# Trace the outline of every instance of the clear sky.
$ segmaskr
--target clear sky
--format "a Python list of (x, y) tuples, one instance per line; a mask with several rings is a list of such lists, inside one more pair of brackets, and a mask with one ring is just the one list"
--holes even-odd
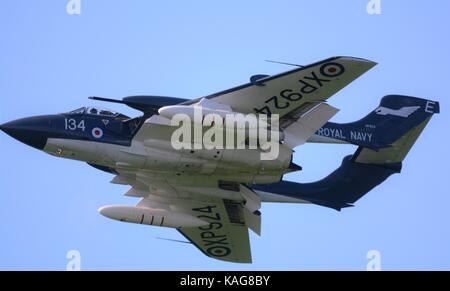
[[(440, 101), (442, 113), (434, 117), (404, 162), (403, 172), (393, 176), (358, 202), (355, 207), (340, 212), (312, 205), (263, 204), (262, 237), (251, 234), (253, 265), (242, 265), (222, 262), (206, 258), (192, 245), (160, 240), (156, 238), (183, 239), (175, 230), (116, 222), (99, 215), (96, 209), (107, 204), (135, 204), (137, 200), (121, 196), (129, 188), (108, 183), (112, 177), (83, 163), (55, 158), (24, 145), (0, 132), (0, 269), (66, 270), (68, 250), (80, 251), (82, 269), (209, 270), (258, 270), (265, 269), (288, 270), (365, 270), (368, 262), (366, 255), (371, 249), (381, 252), (381, 269), (431, 270), (450, 269), (450, 210), (448, 135), (449, 114), (448, 87), (450, 74), (449, 1), (431, 1), (381, 0), (381, 15), (369, 15), (366, 10), (368, 0), (338, 1), (137, 1), (81, 0), (81, 15), (67, 15), (65, 0), (40, 1), (4, 0), (0, 5), (0, 123), (27, 116), (68, 111), (86, 105), (105, 105), (86, 99), (92, 95), (119, 98), (130, 95), (147, 94), (194, 98), (247, 82), (251, 75), (259, 73), (275, 74), (292, 68), (263, 61), (269, 59), (306, 64), (337, 55), (361, 57), (376, 61), (380, 64), (330, 99), (330, 104), (342, 109), (333, 120), (339, 122), (357, 120), (377, 106), (381, 97), (388, 94), (404, 94)], [(296, 149), (295, 161), (305, 170), (285, 177), (294, 181), (311, 181), (322, 178), (337, 167), (344, 156), (354, 152), (354, 146), (309, 144)], [(135, 116), (139, 113), (118, 104), (111, 109)]]

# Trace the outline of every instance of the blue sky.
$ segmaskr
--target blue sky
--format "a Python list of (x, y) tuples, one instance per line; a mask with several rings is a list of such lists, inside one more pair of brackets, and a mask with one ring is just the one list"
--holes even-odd
[[(78, 250), (81, 255), (81, 268), (85, 270), (109, 269), (180, 270), (258, 270), (265, 269), (288, 270), (366, 270), (368, 250), (379, 250), (383, 269), (422, 270), (450, 270), (450, 218), (448, 134), (448, 81), (450, 69), (450, 45), (448, 36), (450, 1), (430, 1), (382, 0), (382, 15), (370, 15), (365, 11), (368, 0), (348, 1), (131, 1), (81, 0), (81, 15), (67, 15), (65, 1), (2, 1), (0, 12), (0, 123), (27, 116), (68, 111), (86, 105), (99, 104), (86, 98), (92, 95), (119, 98), (130, 95), (147, 94), (194, 98), (247, 82), (249, 76), (259, 73), (272, 74), (291, 68), (263, 61), (269, 59), (306, 64), (337, 55), (361, 57), (376, 61), (380, 64), (330, 99), (330, 104), (342, 109), (333, 120), (339, 122), (356, 120), (377, 106), (381, 97), (390, 93), (410, 95), (440, 101), (442, 113), (432, 120), (406, 159), (402, 173), (393, 176), (358, 202), (354, 208), (339, 212), (311, 205), (264, 204), (262, 237), (251, 235), (254, 264), (249, 265), (224, 263), (204, 257), (194, 246), (160, 240), (156, 237), (181, 239), (176, 230), (121, 223), (107, 219), (96, 212), (100, 206), (117, 203), (134, 204), (135, 199), (122, 197), (127, 187), (108, 184), (112, 177), (80, 162), (58, 159), (32, 149), (0, 133), (0, 238), (0, 270), (65, 270), (68, 250)], [(308, 144), (297, 149), (295, 160), (305, 170), (285, 177), (294, 181), (313, 181), (325, 176), (339, 165), (343, 157), (354, 152), (354, 146)], [(135, 116), (139, 112), (117, 105), (110, 108)]]

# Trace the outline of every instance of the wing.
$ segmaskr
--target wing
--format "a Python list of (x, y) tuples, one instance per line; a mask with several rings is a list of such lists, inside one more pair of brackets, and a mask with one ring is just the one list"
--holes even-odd
[[(207, 96), (183, 102), (177, 105), (197, 105), (206, 100), (210, 100), (217, 105), (222, 105), (236, 112), (244, 113), (279, 114), (280, 120), (280, 128), (285, 129), (318, 105), (318, 103), (323, 102), (377, 64), (364, 59), (348, 57), (334, 57), (313, 64), (271, 76), (262, 75), (257, 78), (251, 78), (251, 82), (246, 84)], [(134, 138), (144, 140), (160, 131), (167, 131), (166, 125), (170, 125), (170, 120), (159, 115), (153, 115), (144, 124)], [(166, 139), (170, 138), (170, 134), (164, 137)]]
[(197, 201), (188, 209), (184, 210), (202, 220), (209, 222), (209, 225), (193, 228), (181, 228), (177, 230), (207, 256), (217, 259), (231, 262), (242, 263), (251, 263), (251, 254), (249, 236), (243, 213), (241, 204), (230, 200), (216, 199), (215, 201), (203, 202)]
[[(248, 113), (279, 114), (281, 119), (283, 116), (285, 120), (290, 118), (296, 120), (296, 114), (301, 114), (312, 108), (317, 102), (321, 102), (326, 100), (340, 90), (371, 68), (377, 64), (367, 60), (358, 58), (346, 57), (334, 57), (313, 64), (271, 76), (267, 76), (246, 84), (204, 97), (218, 103), (230, 106), (235, 112)], [(185, 102), (184, 104), (194, 104), (199, 102), (202, 98), (197, 99)]]
[[(177, 227), (178, 231), (207, 256), (220, 260), (241, 263), (251, 263), (251, 254), (248, 227), (259, 234), (261, 217), (258, 210), (261, 204), (259, 197), (250, 189), (240, 184), (233, 185), (236, 189), (224, 186), (219, 189), (218, 182), (209, 180), (195, 184), (189, 181), (178, 183), (169, 176), (149, 176), (139, 172), (119, 170), (119, 175), (113, 179), (111, 183), (132, 185), (132, 188), (124, 195), (142, 198), (136, 207), (142, 208), (163, 210), (170, 214), (198, 219), (209, 224), (198, 227)], [(152, 220), (152, 225), (161, 225), (158, 219)], [(248, 201), (244, 208), (244, 201)], [(169, 221), (166, 218), (165, 223)]]

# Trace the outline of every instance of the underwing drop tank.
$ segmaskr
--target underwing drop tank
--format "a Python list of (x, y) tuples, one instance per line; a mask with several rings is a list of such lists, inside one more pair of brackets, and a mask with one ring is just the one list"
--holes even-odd
[(114, 205), (110, 206), (104, 206), (99, 209), (99, 213), (108, 218), (124, 222), (166, 227), (178, 228), (185, 227), (198, 227), (210, 224), (194, 216), (184, 213), (176, 212), (160, 209), (154, 209), (134, 206)]

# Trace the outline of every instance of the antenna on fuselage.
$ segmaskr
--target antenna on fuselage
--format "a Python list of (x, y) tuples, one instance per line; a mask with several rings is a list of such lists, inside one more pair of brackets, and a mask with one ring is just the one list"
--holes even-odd
[(181, 243), (192, 244), (191, 242), (187, 241), (179, 240), (175, 239), (171, 239), (167, 238), (156, 237), (156, 239), (164, 240), (169, 241)]
[(276, 63), (280, 64), (294, 66), (299, 67), (301, 68), (305, 66), (291, 63), (277, 61), (271, 60), (264, 60), (267, 62)]

